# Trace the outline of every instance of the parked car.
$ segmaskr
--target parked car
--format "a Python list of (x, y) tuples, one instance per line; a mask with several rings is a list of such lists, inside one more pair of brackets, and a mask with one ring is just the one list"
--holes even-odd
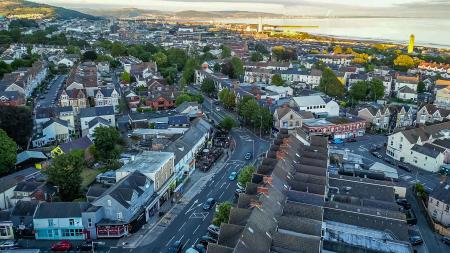
[(383, 157), (379, 152), (374, 151), (370, 153), (372, 154), (372, 155), (380, 159), (384, 158)]
[(198, 242), (206, 247), (210, 243), (215, 243), (218, 241), (212, 237), (206, 235), (199, 238)]
[(408, 172), (411, 172), (412, 171), (410, 167), (409, 167), (404, 164), (398, 164), (398, 168), (402, 169)]
[(0, 250), (10, 250), (19, 249), (20, 247), (20, 245), (19, 245), (17, 240), (9, 240), (2, 242), (0, 245)]
[(183, 247), (183, 243), (179, 240), (175, 241), (170, 247), (169, 246), (168, 253), (179, 253), (181, 252)]
[(187, 249), (185, 253), (200, 253), (200, 252), (193, 248), (189, 248), (188, 251)]
[(220, 111), (221, 110), (220, 107), (216, 107), (216, 111)]
[(92, 251), (94, 247), (94, 251), (96, 248), (96, 244), (93, 244), (92, 241), (85, 241), (85, 242), (77, 247), (77, 250), (80, 251)]
[(413, 210), (414, 209), (405, 209), (404, 212), (406, 216), (406, 218), (407, 224), (414, 225), (418, 224), (417, 223), (417, 219), (415, 214)]
[(213, 198), (208, 198), (206, 202), (203, 205), (203, 209), (206, 210), (212, 210), (210, 209), (214, 206), (215, 202), (215, 199)]
[(236, 180), (238, 173), (234, 171), (232, 172), (231, 173), (228, 178), (230, 178), (228, 179), (232, 181)]
[(239, 182), (237, 184), (238, 189), (245, 190), (245, 186), (243, 185)]
[(332, 140), (328, 143), (333, 144), (343, 144), (344, 142), (344, 140), (339, 138), (336, 138)]
[(57, 243), (52, 245), (51, 250), (54, 251), (68, 251), (72, 249), (72, 245), (69, 241), (65, 240), (63, 240)]
[(219, 233), (220, 228), (219, 227), (212, 224), (209, 226), (208, 227), (208, 232), (213, 235), (218, 235)]
[(448, 235), (447, 237), (443, 237), (442, 240), (445, 244), (450, 245), (450, 238)]
[(398, 198), (400, 199), (396, 199), (396, 203), (406, 209), (410, 209), (411, 207), (410, 203), (406, 200), (408, 199), (402, 198)]
[(244, 157), (246, 160), (250, 160), (252, 157), (252, 153), (251, 152), (247, 152), (244, 156)]
[(345, 140), (347, 141), (345, 142), (356, 142), (356, 139), (354, 138), (350, 138)]
[(240, 193), (244, 193), (246, 191), (244, 189), (238, 188), (235, 190), (235, 195), (238, 196), (239, 196)]
[(410, 242), (413, 246), (422, 244), (423, 242), (423, 240), (419, 232), (415, 230), (408, 230), (409, 240)]
[(206, 253), (206, 247), (204, 245), (200, 244), (196, 244), (194, 247), (194, 249), (198, 251), (200, 253)]

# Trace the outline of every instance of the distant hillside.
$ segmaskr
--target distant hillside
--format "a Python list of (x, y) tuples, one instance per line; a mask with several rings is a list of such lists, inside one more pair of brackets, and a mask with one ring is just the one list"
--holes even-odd
[(90, 19), (99, 19), (96, 17), (76, 11), (44, 4), (40, 4), (22, 0), (4, 0), (0, 2), (0, 15), (10, 18), (38, 19), (52, 18), (63, 19), (81, 18)]
[(194, 19), (199, 19), (203, 18), (208, 19), (219, 18), (217, 19), (234, 18), (256, 18), (260, 17), (267, 18), (281, 18), (285, 15), (270, 13), (256, 12), (234, 11), (215, 11), (211, 12), (197, 11), (193, 11), (167, 12), (152, 10), (133, 8), (109, 9), (91, 9), (83, 8), (78, 10), (97, 16), (105, 16), (121, 18), (126, 18), (142, 16), (151, 16), (171, 18)]

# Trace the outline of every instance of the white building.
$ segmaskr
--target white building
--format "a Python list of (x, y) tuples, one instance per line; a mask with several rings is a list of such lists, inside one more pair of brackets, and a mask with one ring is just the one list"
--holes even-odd
[(317, 116), (323, 116), (330, 117), (339, 116), (339, 105), (333, 100), (326, 102), (321, 96), (317, 95), (311, 96), (293, 97), (290, 101), (290, 106), (294, 108), (296, 107), (300, 111), (308, 111), (313, 113)]

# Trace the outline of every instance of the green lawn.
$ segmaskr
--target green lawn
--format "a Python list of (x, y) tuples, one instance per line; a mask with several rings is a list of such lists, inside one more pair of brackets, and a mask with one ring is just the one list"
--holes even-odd
[(95, 177), (100, 173), (100, 171), (91, 169), (84, 169), (81, 174), (82, 179), (82, 183), (81, 185), (82, 189), (84, 189), (86, 188), (95, 181)]

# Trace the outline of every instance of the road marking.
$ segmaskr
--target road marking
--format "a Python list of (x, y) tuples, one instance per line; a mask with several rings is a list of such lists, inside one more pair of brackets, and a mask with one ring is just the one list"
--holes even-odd
[(186, 223), (186, 221), (185, 221), (180, 228), (180, 231)]
[(185, 244), (185, 245), (189, 245), (188, 244), (190, 240), (191, 239), (188, 239)]
[(231, 183), (228, 183), (227, 187), (225, 188), (228, 189)]
[(198, 229), (200, 225), (201, 224), (199, 224), (194, 231), (193, 234), (194, 235)]
[(226, 191), (222, 191), (222, 192), (219, 197), (219, 199), (222, 198), (222, 197), (225, 192)]
[(174, 239), (175, 235), (168, 241), (169, 242), (165, 245), (168, 246), (170, 244), (173, 239)]
[(193, 206), (198, 203), (198, 199), (196, 199), (191, 206), (185, 213), (186, 216), (190, 211), (191, 211), (196, 208)]
[(207, 212), (198, 212), (200, 213), (195, 212), (193, 213), (189, 216), (189, 219), (201, 219), (207, 216), (208, 216), (209, 213)]

